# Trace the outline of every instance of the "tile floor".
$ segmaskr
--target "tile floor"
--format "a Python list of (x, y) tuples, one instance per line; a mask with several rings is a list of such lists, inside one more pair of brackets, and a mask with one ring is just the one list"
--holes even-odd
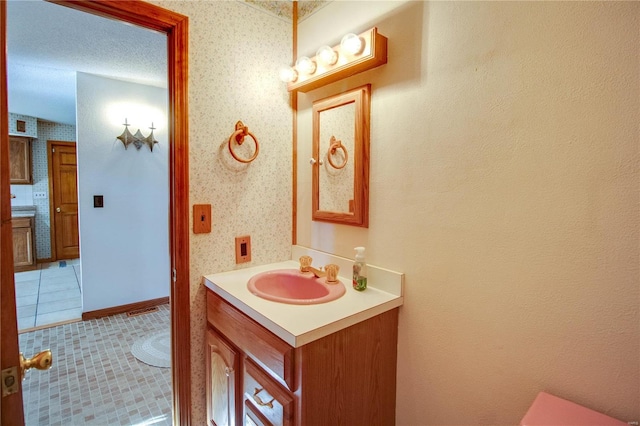
[(16, 302), (18, 321), (18, 330), (22, 332), (27, 329), (82, 318), (81, 282), (79, 258), (74, 260), (60, 261), (44, 264), (40, 264), (37, 270), (15, 273)]
[(92, 320), (70, 323), (23, 333), (19, 335), (20, 350), (26, 354), (33, 355), (44, 349), (51, 349), (53, 356), (52, 368), (47, 371), (29, 371), (23, 383), (24, 410), (27, 426), (38, 425), (101, 425), (171, 425), (171, 409), (172, 399), (171, 368), (152, 367), (137, 360), (130, 352), (131, 345), (138, 339), (150, 334), (170, 327), (170, 310), (168, 304), (159, 306), (159, 311), (131, 317), (123, 314)]

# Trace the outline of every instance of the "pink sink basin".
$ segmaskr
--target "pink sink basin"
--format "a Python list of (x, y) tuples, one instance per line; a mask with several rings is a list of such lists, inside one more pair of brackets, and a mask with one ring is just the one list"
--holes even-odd
[(293, 304), (317, 304), (324, 303), (338, 299), (347, 291), (341, 282), (334, 284), (325, 284), (325, 278), (317, 278), (311, 273), (303, 273), (295, 269), (281, 269), (268, 271), (257, 274), (250, 279), (247, 286), (251, 293), (261, 298), (282, 303)]

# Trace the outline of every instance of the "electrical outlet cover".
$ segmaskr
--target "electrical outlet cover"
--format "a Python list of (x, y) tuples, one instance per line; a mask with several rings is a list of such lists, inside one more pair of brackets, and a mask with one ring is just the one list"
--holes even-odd
[(245, 263), (251, 261), (251, 241), (250, 236), (246, 235), (247, 236), (235, 237), (236, 264)]

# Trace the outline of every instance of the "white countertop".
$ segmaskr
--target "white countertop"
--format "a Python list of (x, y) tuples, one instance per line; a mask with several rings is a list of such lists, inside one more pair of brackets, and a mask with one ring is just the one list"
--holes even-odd
[(36, 207), (34, 206), (12, 206), (11, 211), (12, 213), (12, 217), (34, 217), (36, 212)]
[[(312, 305), (294, 305), (265, 300), (249, 292), (246, 285), (250, 277), (261, 272), (278, 269), (299, 269), (299, 262), (290, 260), (282, 262), (203, 276), (205, 286), (292, 346), (298, 347), (402, 305), (403, 301), (402, 290), (403, 274), (368, 265), (368, 287), (363, 293), (353, 289), (350, 281), (340, 274), (340, 280), (346, 288), (346, 294), (338, 299), (327, 303)], [(330, 262), (316, 262), (317, 259), (345, 265), (353, 261), (294, 245), (293, 257), (297, 257), (300, 253), (309, 254), (314, 258), (314, 266), (319, 266)], [(341, 271), (350, 273), (350, 269), (341, 266)], [(376, 280), (385, 280), (380, 286), (376, 286)]]

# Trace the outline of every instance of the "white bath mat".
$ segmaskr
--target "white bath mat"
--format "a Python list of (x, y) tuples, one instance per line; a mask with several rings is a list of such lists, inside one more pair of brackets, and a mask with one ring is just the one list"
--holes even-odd
[(171, 351), (170, 330), (155, 333), (140, 339), (133, 344), (131, 348), (131, 352), (138, 360), (155, 367), (167, 368), (171, 367)]

